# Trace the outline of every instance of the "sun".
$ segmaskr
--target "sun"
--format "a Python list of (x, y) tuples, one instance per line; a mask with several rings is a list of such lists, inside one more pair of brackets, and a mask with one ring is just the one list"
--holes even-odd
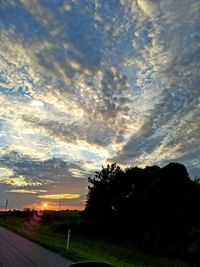
[(47, 208), (48, 204), (46, 202), (44, 203), (43, 204), (43, 208)]

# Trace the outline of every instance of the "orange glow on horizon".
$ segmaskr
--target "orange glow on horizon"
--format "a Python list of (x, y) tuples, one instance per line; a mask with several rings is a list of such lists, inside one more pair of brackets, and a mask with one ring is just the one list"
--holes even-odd
[[(47, 204), (47, 202), (35, 202), (25, 206), (25, 205), (20, 209), (28, 208), (38, 210), (54, 210), (58, 211), (59, 209), (59, 201), (58, 203), (54, 202), (49, 202), (49, 200)], [(61, 203), (60, 211), (61, 210), (84, 210), (85, 207), (82, 205), (68, 205), (64, 203)]]

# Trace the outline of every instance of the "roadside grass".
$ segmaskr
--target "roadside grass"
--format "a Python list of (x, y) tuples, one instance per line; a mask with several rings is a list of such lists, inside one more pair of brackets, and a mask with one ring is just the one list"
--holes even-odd
[[(117, 244), (105, 239), (87, 238), (79, 234), (79, 235), (72, 231), (69, 250), (66, 249), (67, 237), (67, 230), (65, 222), (67, 219), (69, 225), (74, 223), (78, 225), (80, 217), (77, 213), (67, 212), (69, 213), (62, 213), (54, 215), (51, 213), (47, 214), (43, 221), (35, 224), (31, 224), (30, 218), (21, 218), (18, 216), (10, 215), (6, 217), (0, 217), (0, 225), (10, 229), (58, 253), (67, 257), (73, 261), (104, 261), (112, 264), (116, 267), (194, 267), (196, 266), (176, 260), (170, 260), (166, 258), (159, 258), (139, 252), (129, 245), (125, 244)], [(61, 229), (61, 231), (56, 231), (56, 229)]]

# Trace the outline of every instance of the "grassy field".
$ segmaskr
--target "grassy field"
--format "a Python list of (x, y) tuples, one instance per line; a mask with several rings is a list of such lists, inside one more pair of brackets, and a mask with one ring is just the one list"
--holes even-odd
[(76, 228), (80, 221), (80, 216), (78, 212), (72, 212), (50, 213), (35, 217), (33, 215), (29, 216), (21, 214), (15, 215), (11, 214), (6, 216), (0, 216), (0, 224), (38, 243), (75, 261), (90, 260), (103, 261), (111, 263), (116, 267), (193, 267), (196, 265), (191, 265), (178, 261), (171, 260), (164, 258), (156, 258), (150, 255), (146, 255), (137, 251), (129, 245), (116, 243), (103, 239), (89, 238), (76, 233), (76, 230), (71, 230), (71, 235), (69, 249), (66, 249), (68, 228)]

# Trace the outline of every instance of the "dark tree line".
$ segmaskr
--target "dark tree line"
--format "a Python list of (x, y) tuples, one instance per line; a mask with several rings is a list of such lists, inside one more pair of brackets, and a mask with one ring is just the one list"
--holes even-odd
[(193, 181), (189, 178), (188, 173), (184, 165), (177, 163), (171, 163), (162, 168), (155, 166), (147, 167), (143, 169), (136, 167), (130, 168), (123, 170), (115, 164), (108, 165), (100, 171), (95, 173), (94, 177), (89, 179), (90, 184), (87, 199), (86, 207), (83, 214), (86, 224), (95, 232), (127, 239), (146, 251), (155, 253), (159, 255), (163, 255), (181, 258), (197, 262), (200, 262), (200, 185), (198, 180)]

